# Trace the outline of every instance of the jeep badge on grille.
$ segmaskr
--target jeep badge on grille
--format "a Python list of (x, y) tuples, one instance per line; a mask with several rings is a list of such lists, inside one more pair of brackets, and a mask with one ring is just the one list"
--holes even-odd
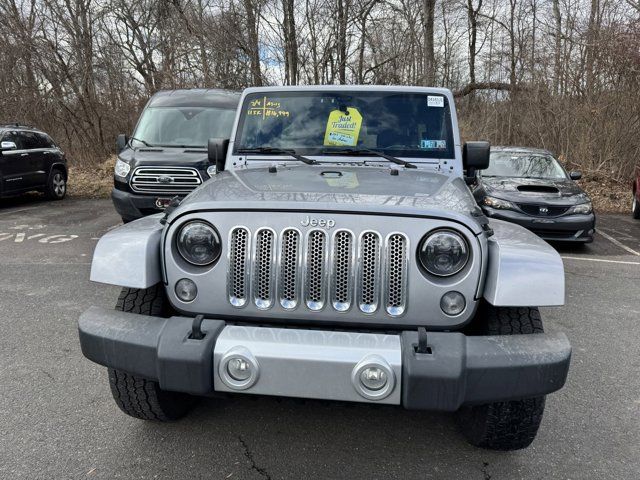
[(329, 229), (335, 227), (335, 220), (331, 219), (318, 218), (318, 219), (307, 216), (301, 221), (301, 225), (305, 227), (309, 226), (312, 227), (319, 227)]

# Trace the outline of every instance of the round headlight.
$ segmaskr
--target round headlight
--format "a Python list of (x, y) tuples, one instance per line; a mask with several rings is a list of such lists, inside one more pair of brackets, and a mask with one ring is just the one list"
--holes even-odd
[(423, 240), (419, 248), (418, 254), (419, 260), (423, 268), (432, 275), (441, 276), (451, 276), (461, 271), (467, 263), (469, 258), (469, 248), (464, 238), (459, 234), (453, 231), (447, 230), (441, 230), (432, 233)]
[(202, 266), (208, 265), (216, 261), (219, 257), (221, 253), (221, 243), (219, 233), (210, 225), (200, 221), (193, 221), (184, 225), (179, 231), (176, 242), (179, 253), (186, 261), (193, 265)]

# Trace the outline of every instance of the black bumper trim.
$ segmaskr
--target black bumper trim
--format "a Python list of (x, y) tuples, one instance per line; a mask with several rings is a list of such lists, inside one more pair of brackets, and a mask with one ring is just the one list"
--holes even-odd
[(186, 317), (172, 317), (168, 319), (129, 313), (92, 307), (81, 315), (78, 326), (82, 352), (88, 359), (105, 366), (157, 381), (163, 389), (196, 394), (206, 394), (213, 391), (213, 346), (218, 335), (225, 325), (222, 320), (204, 320), (201, 327), (206, 336), (201, 340), (189, 339), (193, 319)]
[(402, 404), (407, 408), (454, 411), (464, 404), (478, 404), (540, 396), (559, 390), (566, 382), (571, 356), (571, 347), (567, 338), (563, 333), (502, 336), (466, 336), (457, 332), (434, 332), (428, 334), (428, 344), (431, 348), (431, 354), (420, 354), (415, 352), (415, 346), (418, 342), (418, 332), (402, 332), (403, 380)]

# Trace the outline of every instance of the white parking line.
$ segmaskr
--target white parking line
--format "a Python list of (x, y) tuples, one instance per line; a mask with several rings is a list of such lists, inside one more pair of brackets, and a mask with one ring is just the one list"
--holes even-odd
[(636, 265), (640, 265), (640, 262), (614, 260), (583, 257), (565, 256), (561, 256), (561, 258), (565, 259), (596, 262), (609, 263), (619, 264)]
[(33, 207), (31, 208), (25, 208), (16, 210), (6, 211), (0, 211), (0, 216), (3, 215), (8, 215), (25, 211), (35, 210), (39, 207)]
[(601, 230), (598, 230), (598, 233), (611, 242), (615, 245), (621, 248), (634, 255), (639, 256), (640, 256), (640, 252), (637, 251), (623, 244), (619, 241), (613, 237), (605, 233)]

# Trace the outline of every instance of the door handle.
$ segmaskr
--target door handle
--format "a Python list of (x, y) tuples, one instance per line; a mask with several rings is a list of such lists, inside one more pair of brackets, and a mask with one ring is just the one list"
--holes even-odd
[(22, 157), (27, 156), (28, 156), (28, 153), (22, 153), (21, 155)]

